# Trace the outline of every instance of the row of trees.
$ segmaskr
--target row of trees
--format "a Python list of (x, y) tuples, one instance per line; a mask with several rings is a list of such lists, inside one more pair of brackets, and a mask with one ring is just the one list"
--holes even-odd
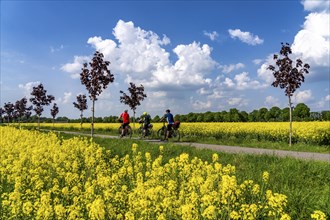
[[(175, 119), (184, 122), (276, 122), (289, 121), (289, 108), (285, 108), (281, 109), (276, 106), (269, 109), (265, 108), (261, 108), (248, 113), (245, 111), (240, 111), (234, 107), (228, 111), (215, 112), (193, 113), (178, 115), (180, 114), (175, 115)], [(292, 113), (293, 117), (293, 121), (330, 121), (330, 111), (315, 112), (311, 112), (309, 107), (303, 103), (299, 103), (295, 108), (294, 106)], [(82, 111), (87, 109), (87, 99), (85, 95), (80, 95), (76, 97), (81, 101), (74, 102), (75, 108), (82, 109), (81, 114), (79, 119), (71, 119), (67, 117), (57, 117), (54, 122), (60, 122), (87, 123), (91, 123), (91, 118), (87, 118), (82, 116)], [(118, 116), (106, 116), (104, 117), (95, 117), (94, 120), (95, 123), (114, 123), (118, 122)], [(30, 117), (24, 117), (19, 120), (27, 122), (38, 122), (38, 116), (32, 116)], [(48, 122), (48, 123), (53, 122), (54, 118), (49, 118), (41, 117), (39, 121)], [(158, 122), (161, 116), (155, 115), (152, 120), (154, 122)], [(132, 116), (132, 122), (134, 119)]]
[[(9, 102), (4, 104), (3, 108), (0, 108), (0, 116), (1, 122), (5, 121), (9, 123), (14, 120), (20, 123), (23, 120), (28, 120), (32, 113), (32, 109), (36, 114), (37, 121), (38, 123), (38, 127), (40, 127), (40, 117), (44, 110), (44, 106), (49, 106), (55, 98), (51, 95), (47, 95), (47, 89), (46, 91), (41, 83), (37, 86), (33, 87), (30, 100), (29, 100), (33, 105), (28, 106), (27, 98), (23, 97), (22, 99), (18, 100), (14, 103)], [(55, 102), (52, 107), (50, 112), (54, 120), (59, 111), (59, 108)]]
[[(114, 76), (108, 68), (110, 62), (103, 60), (104, 56), (101, 52), (96, 51), (89, 65), (86, 63), (83, 64), (82, 71), (80, 74), (81, 83), (85, 86), (89, 94), (89, 97), (92, 102), (91, 132), (92, 138), (94, 133), (94, 123), (95, 103), (102, 92), (110, 83), (114, 82)], [(43, 107), (50, 104), (55, 99), (53, 95), (48, 95), (42, 84), (32, 88), (30, 101), (34, 106), (27, 106), (27, 99), (23, 98), (14, 104), (10, 102), (4, 104), (4, 108), (0, 108), (0, 114), (1, 122), (5, 119), (8, 123), (14, 120), (20, 122), (23, 118), (27, 121), (34, 120), (30, 118), (32, 108), (35, 112), (38, 123), (38, 128), (40, 128), (40, 118), (44, 109)], [(120, 101), (132, 109), (135, 117), (136, 109), (140, 104), (147, 96), (144, 92), (144, 85), (138, 86), (131, 82), (128, 90), (128, 94), (120, 90), (121, 95)], [(77, 102), (73, 102), (74, 107), (80, 110), (80, 123), (83, 124), (83, 111), (87, 109), (87, 99), (86, 95), (77, 95)], [(55, 118), (59, 111), (59, 108), (55, 102), (50, 112), (54, 123)]]

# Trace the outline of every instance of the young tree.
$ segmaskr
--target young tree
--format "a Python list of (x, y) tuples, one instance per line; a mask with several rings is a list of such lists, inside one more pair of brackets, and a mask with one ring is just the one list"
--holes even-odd
[(268, 69), (272, 71), (275, 78), (275, 80), (271, 85), (275, 87), (280, 87), (281, 89), (285, 89), (285, 95), (288, 96), (289, 105), (290, 119), (289, 142), (290, 147), (292, 143), (292, 103), (291, 98), (296, 90), (300, 87), (305, 78), (303, 73), (309, 73), (309, 68), (310, 68), (309, 64), (305, 64), (299, 59), (296, 60), (295, 65), (289, 56), (292, 52), (290, 45), (287, 43), (281, 43), (282, 46), (280, 51), (280, 55), (274, 54), (273, 58), (277, 66), (269, 65)]
[(45, 90), (42, 84), (38, 84), (40, 85), (33, 87), (33, 89), (31, 93), (32, 98), (30, 98), (30, 100), (34, 106), (33, 109), (35, 112), (38, 118), (38, 129), (40, 129), (40, 116), (41, 116), (44, 109), (43, 110), (43, 106), (47, 105), (47, 106), (55, 99), (54, 96), (50, 95), (46, 95), (47, 91), (48, 90)]
[(0, 123), (3, 123), (3, 114), (5, 113), (4, 109), (0, 107), (0, 121), (1, 119)]
[(130, 94), (128, 95), (122, 91), (119, 92), (122, 94), (123, 94), (120, 98), (120, 102), (125, 104), (129, 106), (133, 112), (133, 128), (135, 128), (135, 115), (137, 106), (141, 105), (140, 104), (140, 101), (143, 101), (147, 96), (148, 95), (144, 94), (144, 88), (142, 84), (140, 86), (136, 86), (134, 83), (130, 82), (130, 86), (128, 89), (128, 90)]
[(87, 63), (84, 63), (82, 70), (80, 74), (81, 83), (85, 86), (90, 95), (89, 96), (92, 102), (92, 110), (91, 135), (93, 138), (94, 132), (94, 120), (95, 104), (96, 99), (97, 101), (97, 96), (101, 94), (102, 90), (107, 88), (108, 84), (113, 82), (114, 80), (114, 75), (109, 71), (108, 67), (110, 63), (109, 61), (105, 61), (103, 60), (104, 56), (103, 54), (97, 51), (96, 51), (92, 60), (89, 64), (89, 65), (91, 69), (89, 71)]
[(23, 97), (25, 98), (22, 98), (22, 99), (15, 102), (15, 106), (14, 106), (17, 118), (18, 118), (19, 123), (19, 127), (21, 127), (20, 124), (21, 120), (24, 116), (29, 117), (29, 115), (31, 115), (32, 106), (27, 107), (27, 98)]
[(8, 123), (12, 120), (14, 111), (15, 110), (14, 106), (15, 105), (10, 102), (6, 103), (4, 105), (4, 110), (6, 114), (7, 121)]
[(54, 129), (54, 121), (56, 116), (59, 112), (59, 109), (56, 103), (54, 103), (53, 106), (50, 111), (52, 116), (53, 126)]
[(79, 95), (75, 98), (77, 98), (77, 102), (73, 102), (74, 107), (80, 110), (81, 114), (80, 115), (80, 122), (81, 128), (82, 130), (83, 118), (83, 111), (87, 109), (88, 108), (87, 103), (87, 99), (86, 95)]

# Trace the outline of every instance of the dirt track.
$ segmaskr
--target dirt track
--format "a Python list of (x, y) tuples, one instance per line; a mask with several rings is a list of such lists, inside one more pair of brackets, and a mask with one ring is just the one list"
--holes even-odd
[[(175, 142), (175, 144), (193, 146), (197, 148), (204, 149), (204, 148), (211, 149), (217, 151), (229, 153), (233, 153), (240, 154), (240, 153), (247, 154), (253, 154), (262, 155), (262, 154), (278, 156), (279, 157), (291, 157), (299, 159), (307, 160), (324, 161), (330, 163), (330, 154), (315, 153), (309, 152), (298, 152), (294, 151), (276, 150), (256, 148), (241, 147), (235, 146), (228, 146), (209, 144), (196, 143), (180, 142)], [(98, 134), (93, 135), (96, 137), (109, 138), (119, 138), (116, 136), (104, 135)], [(83, 135), (88, 135), (83, 133), (60, 131), (64, 133)], [(158, 140), (148, 140), (149, 142), (158, 143), (165, 143)]]

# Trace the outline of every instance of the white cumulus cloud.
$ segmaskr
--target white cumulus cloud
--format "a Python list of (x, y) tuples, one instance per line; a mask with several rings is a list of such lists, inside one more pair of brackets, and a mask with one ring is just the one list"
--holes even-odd
[(242, 72), (242, 73), (235, 76), (236, 84), (236, 86), (238, 90), (253, 89), (259, 89), (265, 86), (260, 83), (260, 82), (255, 80), (251, 80), (248, 73), (246, 72)]
[(330, 1), (328, 0), (302, 0), (301, 2), (303, 5), (305, 10), (308, 11), (329, 11), (330, 9)]
[(220, 67), (224, 73), (229, 73), (235, 70), (237, 70), (245, 67), (246, 66), (242, 63), (236, 63), (238, 64), (233, 64), (220, 66)]
[(210, 109), (212, 105), (211, 101), (207, 101), (205, 102), (197, 100), (195, 100), (192, 104), (193, 108), (196, 110), (205, 110)]
[(25, 84), (19, 84), (18, 87), (23, 90), (24, 96), (28, 98), (31, 96), (32, 95), (30, 95), (33, 89), (33, 87), (35, 87), (39, 85), (40, 83), (40, 81), (36, 81), (34, 82), (29, 82)]
[(248, 105), (248, 101), (247, 100), (242, 98), (235, 97), (233, 98), (229, 98), (227, 101), (227, 103), (231, 106), (240, 107)]
[(83, 66), (83, 63), (89, 62), (90, 61), (90, 57), (86, 56), (74, 56), (74, 62), (72, 63), (68, 63), (62, 66), (61, 69), (63, 71), (67, 72), (71, 74), (71, 78), (76, 79), (78, 79), (80, 77), (80, 73)]
[(70, 102), (72, 96), (72, 92), (64, 92), (63, 97), (58, 98), (57, 101), (59, 103), (65, 104)]
[(319, 13), (317, 12), (313, 12), (306, 16), (304, 26), (303, 24), (303, 29), (298, 32), (295, 37), (292, 45), (292, 49), (293, 53), (297, 56), (301, 56), (303, 62), (306, 62), (313, 66), (330, 66), (330, 16), (329, 12), (323, 12)]
[(265, 41), (262, 39), (260, 39), (256, 34), (256, 36), (249, 32), (244, 32), (239, 29), (234, 29), (236, 30), (230, 29), (228, 31), (232, 39), (233, 37), (233, 39), (237, 38), (243, 42), (248, 44), (251, 45), (256, 45), (261, 44)]
[(305, 103), (310, 101), (313, 100), (312, 91), (310, 90), (304, 90), (302, 91), (298, 91), (295, 93), (294, 94), (292, 98), (293, 102), (297, 104), (300, 103)]
[(210, 32), (204, 31), (204, 33), (203, 31), (204, 35), (210, 38), (210, 40), (215, 41), (219, 35), (218, 34), (216, 31)]
[(265, 102), (264, 102), (266, 106), (271, 108), (271, 107), (275, 106), (279, 107), (280, 103), (278, 99), (279, 98), (276, 98), (272, 96), (267, 96)]

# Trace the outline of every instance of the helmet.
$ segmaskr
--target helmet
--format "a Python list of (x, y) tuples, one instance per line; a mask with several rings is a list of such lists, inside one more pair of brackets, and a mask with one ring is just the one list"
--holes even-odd
[(143, 112), (143, 115), (147, 115), (147, 112)]
[(170, 109), (167, 109), (166, 112), (170, 112)]
[(123, 111), (127, 113), (129, 111), (127, 110)]

